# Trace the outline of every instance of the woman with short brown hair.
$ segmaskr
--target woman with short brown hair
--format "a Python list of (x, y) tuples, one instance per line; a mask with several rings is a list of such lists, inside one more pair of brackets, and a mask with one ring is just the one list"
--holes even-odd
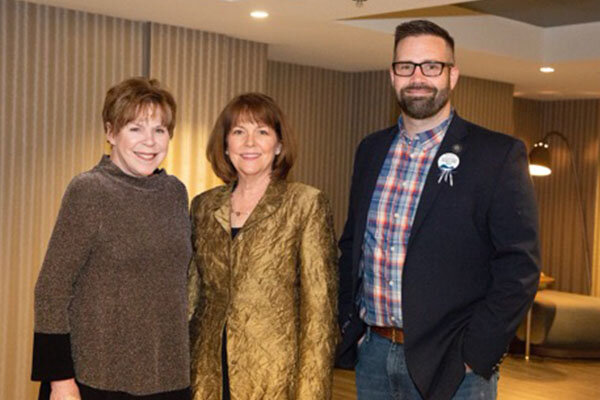
[(186, 291), (187, 267), (191, 254), (187, 191), (182, 183), (158, 167), (166, 156), (175, 125), (176, 105), (172, 95), (155, 80), (132, 77), (108, 90), (102, 115), (106, 137), (111, 146), (110, 156), (104, 155), (94, 168), (75, 177), (67, 187), (35, 289), (35, 329), (32, 379), (42, 381), (39, 399), (64, 400), (135, 400), (181, 400), (189, 397), (189, 353)]

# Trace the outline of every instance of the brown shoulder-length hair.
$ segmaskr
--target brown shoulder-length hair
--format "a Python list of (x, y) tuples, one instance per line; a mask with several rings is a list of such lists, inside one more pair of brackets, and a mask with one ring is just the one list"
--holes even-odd
[(174, 132), (177, 106), (172, 94), (161, 86), (158, 80), (141, 77), (135, 77), (124, 80), (109, 89), (106, 95), (102, 113), (103, 124), (106, 134), (110, 130), (116, 135), (121, 129), (121, 128), (137, 118), (142, 113), (148, 110), (154, 112), (159, 109), (162, 115), (162, 123), (167, 129), (172, 139)]
[(271, 97), (261, 93), (246, 93), (233, 98), (224, 108), (217, 119), (210, 136), (207, 147), (206, 154), (215, 174), (227, 184), (237, 180), (238, 174), (226, 153), (227, 143), (227, 136), (232, 128), (238, 123), (244, 121), (250, 121), (262, 123), (272, 128), (277, 134), (281, 147), (281, 153), (276, 155), (273, 164), (272, 177), (276, 179), (285, 179), (293, 165), (296, 153), (296, 144), (293, 134), (281, 109)]

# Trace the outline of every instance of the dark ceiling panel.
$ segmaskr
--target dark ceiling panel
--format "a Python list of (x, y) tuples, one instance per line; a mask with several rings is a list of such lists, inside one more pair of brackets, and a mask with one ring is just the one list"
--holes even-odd
[(550, 27), (595, 22), (600, 21), (600, 0), (481, 0), (472, 2), (460, 3), (455, 4), (455, 5), (476, 11), (523, 22), (541, 27)]
[(458, 7), (451, 5), (446, 6), (440, 6), (407, 10), (375, 14), (366, 15), (343, 19), (344, 20), (378, 19), (399, 19), (408, 18), (413, 19), (424, 18), (447, 17), (479, 16), (483, 13), (462, 7)]

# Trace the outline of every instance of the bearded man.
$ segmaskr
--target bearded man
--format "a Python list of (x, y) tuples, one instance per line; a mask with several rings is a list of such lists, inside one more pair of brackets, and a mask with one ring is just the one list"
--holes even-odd
[(355, 157), (347, 221), (341, 238), (339, 316), (343, 339), (338, 349), (337, 366), (355, 368), (358, 400), (419, 399), (496, 399), (498, 367), (519, 323), (533, 300), (539, 279), (539, 250), (537, 209), (524, 144), (515, 138), (488, 130), (459, 118), (448, 99), (458, 80), (459, 72), (454, 59), (454, 41), (447, 31), (432, 22), (418, 20), (401, 24), (395, 29), (394, 62), (390, 66), (390, 77), (401, 111), (397, 125), (369, 135), (360, 144)]

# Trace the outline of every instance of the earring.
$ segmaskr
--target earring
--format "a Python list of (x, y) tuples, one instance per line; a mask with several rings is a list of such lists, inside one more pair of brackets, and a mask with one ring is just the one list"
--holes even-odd
[(225, 155), (227, 155), (228, 157), (229, 153), (227, 149), (225, 151)]
[(279, 155), (281, 152), (281, 146), (279, 146), (276, 150), (275, 155)]

